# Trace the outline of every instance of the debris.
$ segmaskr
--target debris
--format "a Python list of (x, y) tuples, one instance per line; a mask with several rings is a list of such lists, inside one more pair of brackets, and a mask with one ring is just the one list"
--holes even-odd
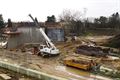
[(26, 50), (27, 49), (23, 48), (22, 47), (21, 52), (26, 52)]
[(39, 50), (38, 47), (34, 46), (34, 47), (33, 51), (34, 49), (34, 54), (38, 54)]
[(26, 52), (29, 54), (33, 54), (33, 53), (29, 51), (30, 52)]
[(103, 49), (100, 47), (96, 47), (84, 45), (83, 45), (76, 47), (76, 51), (74, 51), (78, 54), (81, 54), (91, 56), (102, 57), (106, 57), (108, 55), (109, 51), (109, 49)]
[(0, 74), (0, 77), (4, 79), (5, 80), (10, 80), (12, 78), (6, 74)]
[(5, 59), (3, 60), (6, 62), (9, 60)]
[(100, 71), (105, 72), (113, 72), (111, 73), (116, 72), (118, 71), (114, 69), (112, 69), (110, 68), (105, 66), (101, 66), (100, 69)]
[(117, 48), (120, 48), (120, 34), (117, 35), (109, 39), (108, 38), (108, 42), (104, 44), (104, 45)]
[(40, 64), (35, 64), (41, 69), (42, 68)]
[(0, 48), (6, 48), (7, 47), (6, 44), (7, 46), (7, 41), (4, 41), (0, 42)]
[(76, 36), (72, 36), (71, 41), (73, 41), (71, 42), (76, 41), (77, 37)]
[(119, 60), (120, 58), (118, 57), (113, 56), (109, 56), (107, 57), (113, 60)]

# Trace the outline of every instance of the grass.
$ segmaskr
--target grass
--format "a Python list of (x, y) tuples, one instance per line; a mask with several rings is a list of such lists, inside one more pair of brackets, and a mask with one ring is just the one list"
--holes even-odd
[(120, 73), (108, 72), (96, 71), (97, 72), (92, 72), (93, 74), (103, 76), (108, 77), (114, 79), (118, 78), (116, 79), (119, 80), (120, 80)]

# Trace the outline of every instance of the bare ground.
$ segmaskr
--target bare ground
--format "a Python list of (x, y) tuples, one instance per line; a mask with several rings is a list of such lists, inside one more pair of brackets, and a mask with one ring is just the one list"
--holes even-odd
[[(61, 42), (56, 44), (57, 48), (59, 48), (61, 52), (61, 54), (57, 56), (54, 57), (44, 58), (40, 56), (29, 54), (31, 53), (30, 51), (22, 52), (19, 49), (15, 51), (16, 50), (12, 51), (3, 49), (0, 50), (0, 59), (4, 61), (6, 61), (13, 64), (18, 64), (25, 67), (33, 69), (47, 73), (53, 75), (69, 79), (85, 80), (93, 79), (92, 80), (94, 79), (94, 77), (92, 78), (91, 76), (92, 74), (88, 72), (83, 71), (79, 71), (79, 75), (77, 72), (77, 74), (73, 71), (74, 72), (70, 72), (65, 69), (67, 69), (63, 64), (63, 59), (64, 59), (66, 55), (71, 54), (73, 54), (76, 46), (80, 45), (82, 40), (87, 41), (91, 39), (87, 38), (79, 38), (77, 41), (73, 42), (67, 41), (69, 42)], [(99, 39), (96, 37), (92, 39), (94, 39), (94, 40), (98, 39), (97, 42)], [(103, 38), (101, 39), (100, 37), (100, 41), (101, 40), (103, 39), (104, 40), (107, 37), (104, 37), (104, 39)], [(98, 78), (98, 80), (102, 80), (100, 79)]]

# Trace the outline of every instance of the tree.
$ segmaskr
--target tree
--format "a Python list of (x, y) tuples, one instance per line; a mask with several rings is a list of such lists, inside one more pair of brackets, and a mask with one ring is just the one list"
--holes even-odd
[(99, 20), (101, 29), (102, 28), (106, 28), (108, 26), (106, 26), (108, 21), (106, 17), (102, 16), (100, 16)]
[(6, 27), (12, 27), (12, 23), (11, 19), (8, 19), (8, 26)]
[(48, 16), (47, 19), (46, 23), (47, 22), (56, 22), (56, 19), (54, 15), (50, 16)]
[(101, 18), (95, 18), (94, 21), (94, 27), (97, 28), (106, 28), (107, 27), (108, 19), (107, 17), (101, 16), (99, 17)]
[(64, 11), (60, 14), (59, 19), (60, 22), (64, 22), (65, 24), (64, 23), (65, 31), (67, 31), (66, 34), (72, 34), (79, 35), (82, 30), (81, 31), (82, 27), (81, 29), (82, 25), (81, 18), (81, 13), (78, 11), (64, 10), (62, 10)]
[(67, 10), (63, 10), (63, 11), (59, 16), (59, 20), (62, 21), (68, 22), (71, 21), (77, 21), (81, 19), (81, 13), (78, 11)]
[(120, 26), (120, 17), (118, 12), (117, 12), (113, 14), (109, 17), (109, 26), (112, 28), (120, 28), (119, 24)]
[(114, 13), (109, 17), (100, 16), (100, 18), (96, 18), (94, 19), (94, 23), (93, 23), (95, 28), (115, 28), (120, 29), (120, 17), (118, 12)]
[(99, 21), (102, 25), (103, 24), (107, 23), (107, 18), (103, 16), (100, 16)]
[(93, 27), (95, 28), (99, 27), (100, 21), (99, 23), (99, 18), (95, 18), (94, 20)]
[(2, 15), (0, 13), (0, 29), (4, 27), (4, 21)]

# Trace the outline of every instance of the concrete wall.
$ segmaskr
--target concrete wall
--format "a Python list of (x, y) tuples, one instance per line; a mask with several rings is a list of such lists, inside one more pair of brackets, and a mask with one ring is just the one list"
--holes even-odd
[(14, 48), (22, 44), (27, 43), (42, 43), (44, 40), (44, 38), (41, 34), (38, 28), (34, 27), (20, 27), (19, 26), (18, 31), (22, 33), (21, 34), (14, 36), (13, 36), (9, 38), (8, 39), (8, 48)]
[(65, 31), (61, 28), (48, 28), (46, 31), (48, 36), (51, 40), (56, 42), (57, 41), (64, 41), (64, 35), (65, 37), (64, 32)]
[(50, 74), (45, 73), (35, 70), (28, 68), (22, 67), (16, 64), (11, 64), (6, 62), (0, 61), (0, 67), (14, 71), (18, 73), (25, 74), (25, 75), (37, 78), (40, 80), (67, 80), (67, 79), (59, 77), (52, 75), (48, 75)]

